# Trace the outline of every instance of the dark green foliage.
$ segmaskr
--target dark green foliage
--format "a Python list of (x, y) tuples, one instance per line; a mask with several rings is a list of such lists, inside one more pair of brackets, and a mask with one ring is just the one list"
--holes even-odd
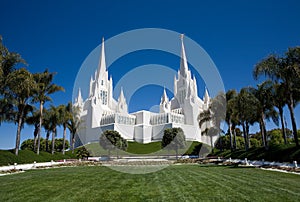
[(214, 155), (222, 156), (223, 157), (228, 158), (230, 157), (236, 159), (242, 159), (247, 158), (250, 160), (261, 160), (263, 159), (267, 161), (286, 162), (292, 162), (295, 160), (299, 162), (300, 162), (300, 149), (295, 146), (295, 144), (292, 144), (288, 145), (270, 145), (267, 151), (264, 147), (251, 148), (247, 151), (246, 151), (242, 149), (231, 152), (228, 150), (221, 152), (214, 153)]
[(21, 164), (28, 163), (33, 163), (34, 161), (39, 162), (49, 162), (52, 160), (72, 159), (76, 159), (76, 155), (71, 152), (72, 151), (67, 151), (65, 155), (63, 155), (60, 153), (55, 153), (53, 156), (51, 153), (47, 152), (41, 151), (40, 155), (38, 155), (32, 151), (28, 150), (24, 149), (26, 150), (20, 150), (18, 156), (14, 155), (13, 150), (0, 150), (0, 166), (12, 165), (15, 163)]
[(24, 141), (23, 141), (21, 145), (21, 150), (27, 150), (34, 151), (34, 140), (32, 139), (28, 139)]
[(62, 138), (58, 138), (60, 139), (55, 139), (55, 151), (60, 152), (62, 152), (63, 148), (63, 142), (65, 141), (65, 149), (71, 148), (70, 147), (70, 145), (68, 140), (65, 140)]
[[(231, 147), (230, 146), (230, 136), (228, 135), (223, 136), (219, 137), (215, 145), (216, 149), (221, 149), (219, 150), (223, 149), (227, 150), (228, 148), (228, 151)], [(239, 135), (235, 137), (236, 149), (241, 149), (245, 148), (245, 142), (243, 137), (238, 133)], [(250, 143), (251, 141), (252, 137), (251, 139), (250, 137)]]
[[(27, 150), (34, 151), (34, 140), (32, 139), (28, 139), (24, 141), (23, 141), (21, 145), (21, 149), (23, 150)], [(56, 152), (61, 152), (63, 147), (63, 139), (61, 138), (59, 139), (55, 139), (55, 147), (54, 147)], [(46, 153), (46, 140), (42, 138), (41, 137), (40, 151), (45, 151)], [(67, 150), (70, 146), (68, 141), (66, 141), (66, 148)], [(50, 140), (48, 140), (48, 145), (50, 145), (52, 144)]]
[(212, 148), (207, 145), (199, 142), (193, 142), (188, 150), (189, 151), (186, 151), (185, 155), (193, 155), (201, 157), (199, 158), (205, 157), (210, 153), (211, 149)]
[(182, 129), (180, 128), (168, 128), (170, 129), (165, 129), (161, 144), (162, 148), (166, 148), (171, 150), (175, 150), (176, 152), (176, 158), (178, 155), (178, 150), (186, 147), (186, 142), (184, 133)]
[(258, 140), (254, 138), (250, 138), (250, 147), (253, 148), (260, 147), (261, 146), (261, 142)]
[(89, 151), (83, 146), (79, 148), (78, 148), (76, 152), (76, 157), (80, 158), (81, 159), (88, 158), (90, 155)]
[(123, 138), (121, 136), (118, 131), (111, 130), (107, 130), (100, 136), (99, 141), (100, 145), (103, 149), (108, 150), (109, 155), (110, 155), (110, 151), (113, 150), (117, 149), (121, 150), (126, 151), (128, 146), (127, 140), (126, 140)]

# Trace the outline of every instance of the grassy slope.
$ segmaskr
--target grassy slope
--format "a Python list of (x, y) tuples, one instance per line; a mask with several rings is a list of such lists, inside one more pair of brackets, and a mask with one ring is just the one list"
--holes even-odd
[(62, 155), (61, 153), (55, 153), (55, 155), (53, 155), (47, 152), (40, 152), (40, 155), (36, 155), (34, 152), (26, 150), (21, 150), (20, 149), (18, 157), (17, 155), (16, 157), (12, 150), (0, 150), (0, 166), (7, 165), (11, 165), (15, 163), (21, 164), (22, 163), (33, 163), (34, 161), (39, 162), (44, 162), (54, 160), (59, 160), (63, 159), (76, 158), (76, 155), (71, 153), (71, 151), (66, 152), (66, 155)]
[[(40, 155), (36, 155), (34, 152), (26, 150), (20, 150), (19, 155), (15, 156), (12, 150), (0, 150), (0, 166), (7, 165), (11, 165), (15, 163), (21, 164), (22, 163), (31, 163), (35, 161), (38, 162), (42, 162), (54, 160), (59, 160), (63, 159), (76, 158), (76, 154), (72, 154), (71, 151), (66, 152), (66, 155), (62, 155), (61, 153), (55, 153), (55, 155), (51, 155), (50, 153), (45, 152), (41, 152)], [(161, 150), (161, 142), (155, 142), (147, 144), (142, 144), (135, 142), (129, 142), (129, 146), (126, 155), (142, 154), (165, 155), (171, 154), (175, 155), (175, 151)], [(97, 156), (106, 155), (109, 153), (101, 147), (98, 143), (91, 143), (85, 147), (91, 152), (92, 156)], [(181, 154), (185, 153), (192, 154), (195, 147), (202, 143), (196, 142), (189, 142), (190, 147), (186, 152), (186, 149), (180, 151)], [(122, 151), (118, 151), (118, 156), (126, 153)], [(117, 154), (117, 152), (113, 150), (112, 154)]]
[[(161, 142), (154, 142), (146, 144), (143, 144), (135, 142), (128, 142), (127, 156), (129, 152), (130, 155), (138, 154), (142, 154), (161, 155), (170, 155), (168, 154), (174, 155), (176, 151), (161, 150)], [(85, 146), (90, 152), (93, 156), (97, 156), (106, 155), (108, 154), (108, 151), (104, 150), (98, 143), (92, 143), (90, 144)], [(178, 152), (181, 154), (195, 154), (198, 152), (193, 152), (195, 148), (196, 147), (202, 144), (198, 142), (187, 142), (187, 145), (191, 147), (186, 149), (182, 149)], [(120, 155), (124, 154), (124, 152), (120, 151), (117, 153)], [(112, 154), (116, 154), (117, 152), (112, 150)]]
[(251, 160), (259, 160), (263, 159), (267, 161), (268, 161), (291, 162), (295, 160), (299, 162), (300, 162), (300, 148), (296, 148), (294, 144), (290, 145), (282, 145), (270, 146), (270, 147), (267, 151), (263, 148), (262, 147), (258, 148), (252, 148), (247, 151), (243, 150), (239, 150), (232, 152), (229, 150), (215, 153), (214, 155), (221, 156), (227, 158), (232, 157), (230, 158), (235, 158), (242, 159), (247, 158)]
[(300, 176), (291, 174), (280, 173), (251, 168), (237, 168), (208, 166), (188, 165), (175, 166), (175, 165), (158, 172), (141, 175), (134, 175), (117, 172), (101, 166), (87, 167), (75, 167), (41, 170), (33, 170), (18, 174), (5, 176), (1, 176), (0, 191), (0, 201), (105, 201), (213, 201), (298, 201), (300, 197)]

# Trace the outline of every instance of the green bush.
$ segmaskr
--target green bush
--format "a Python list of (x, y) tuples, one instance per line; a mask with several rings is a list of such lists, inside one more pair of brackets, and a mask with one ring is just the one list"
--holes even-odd
[(33, 163), (34, 161), (39, 162), (48, 162), (52, 160), (72, 159), (76, 159), (76, 155), (71, 152), (73, 151), (67, 151), (64, 156), (62, 153), (55, 153), (53, 156), (51, 153), (47, 152), (41, 151), (39, 155), (38, 156), (35, 152), (28, 150), (20, 150), (19, 153), (18, 157), (14, 154), (14, 150), (0, 150), (0, 166), (12, 165), (15, 163), (21, 164), (28, 163)]
[(296, 161), (300, 162), (300, 149), (295, 146), (295, 144), (291, 144), (287, 145), (270, 145), (267, 151), (264, 147), (250, 148), (247, 152), (243, 149), (238, 150), (231, 152), (229, 151), (231, 150), (220, 151), (213, 154), (215, 155), (227, 158), (242, 159), (247, 158), (250, 160), (261, 160), (263, 159), (267, 161), (288, 162), (292, 162), (296, 160)]
[[(21, 150), (27, 150), (34, 151), (34, 140), (32, 139), (28, 139), (24, 141), (23, 141), (21, 145)], [(61, 152), (63, 148), (63, 138), (58, 138), (60, 139), (55, 139), (55, 151), (57, 152)], [(41, 138), (40, 143), (40, 151), (46, 151), (46, 139)], [(65, 147), (66, 149), (70, 148), (70, 145), (68, 140), (67, 139), (65, 143)], [(49, 148), (48, 149), (50, 153), (52, 146), (51, 148), (52, 142), (53, 141), (49, 140), (48, 141)]]
[(76, 157), (81, 159), (88, 158), (90, 155), (89, 151), (83, 146), (79, 148), (78, 148), (76, 152)]

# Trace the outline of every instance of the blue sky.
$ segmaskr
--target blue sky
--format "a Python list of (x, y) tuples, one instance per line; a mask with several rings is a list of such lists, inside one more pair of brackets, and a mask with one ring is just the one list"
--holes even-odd
[[(64, 104), (71, 100), (74, 81), (77, 73), (83, 61), (92, 50), (99, 45), (103, 36), (107, 39), (120, 33), (134, 29), (154, 27), (173, 30), (184, 34), (202, 46), (210, 56), (219, 70), (227, 90), (232, 88), (239, 89), (245, 86), (254, 85), (259, 83), (252, 78), (252, 71), (255, 64), (270, 53), (284, 54), (288, 47), (300, 46), (300, 29), (299, 25), (300, 13), (300, 4), (298, 0), (278, 1), (191, 1), (187, 0), (183, 1), (166, 0), (162, 1), (155, 0), (151, 1), (125, 1), (119, 0), (93, 1), (17, 1), (1, 1), (0, 24), (0, 33), (4, 39), (4, 43), (11, 51), (15, 51), (21, 54), (28, 64), (28, 69), (33, 72), (40, 72), (47, 68), (53, 72), (57, 72), (54, 82), (66, 88), (65, 92), (58, 93), (53, 96), (53, 105)], [(112, 68), (111, 73), (115, 82), (124, 74), (132, 68), (142, 64), (155, 63), (171, 66), (175, 69), (179, 69), (179, 58), (155, 51), (150, 52), (142, 51), (142, 52), (128, 55), (116, 62), (115, 66), (121, 66), (125, 68)], [(157, 86), (148, 86), (137, 91), (129, 105), (129, 110), (134, 111), (147, 108), (158, 103), (163, 89)], [(0, 129), (0, 148), (13, 148), (15, 143), (16, 126), (12, 124), (1, 124)], [(32, 137), (32, 128), (26, 125), (22, 133), (22, 140)], [(297, 106), (296, 113), (297, 123), (299, 128), (300, 110)], [(199, 86), (199, 97), (203, 96), (204, 86)], [(289, 128), (290, 127), (289, 114), (285, 113)], [(148, 99), (141, 99), (150, 93), (152, 96)], [(268, 127), (275, 127), (270, 123)], [(62, 136), (60, 131), (58, 137)]]

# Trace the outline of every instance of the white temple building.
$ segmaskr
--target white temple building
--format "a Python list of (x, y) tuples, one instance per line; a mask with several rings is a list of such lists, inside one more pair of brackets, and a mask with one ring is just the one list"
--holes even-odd
[(161, 140), (165, 129), (168, 128), (178, 127), (182, 128), (188, 141), (197, 141), (210, 144), (210, 137), (200, 134), (205, 128), (200, 129), (198, 123), (197, 118), (200, 112), (208, 108), (210, 101), (210, 97), (206, 89), (203, 99), (198, 98), (196, 77), (191, 74), (189, 69), (183, 41), (183, 34), (181, 40), (181, 55), (180, 68), (177, 76), (174, 74), (174, 97), (169, 99), (166, 93), (165, 88), (162, 94), (159, 113), (152, 112), (143, 110), (132, 113), (128, 113), (128, 108), (122, 88), (117, 100), (113, 98), (113, 82), (112, 77), (109, 78), (106, 66), (104, 39), (103, 40), (99, 64), (94, 76), (90, 80), (88, 99), (83, 100), (80, 89), (74, 105), (80, 107), (80, 117), (82, 125), (80, 128), (78, 135), (80, 139), (76, 144), (77, 146), (91, 142), (98, 142), (101, 134), (106, 130), (115, 130), (119, 132), (121, 136), (129, 141), (136, 141), (142, 143), (148, 143)]

